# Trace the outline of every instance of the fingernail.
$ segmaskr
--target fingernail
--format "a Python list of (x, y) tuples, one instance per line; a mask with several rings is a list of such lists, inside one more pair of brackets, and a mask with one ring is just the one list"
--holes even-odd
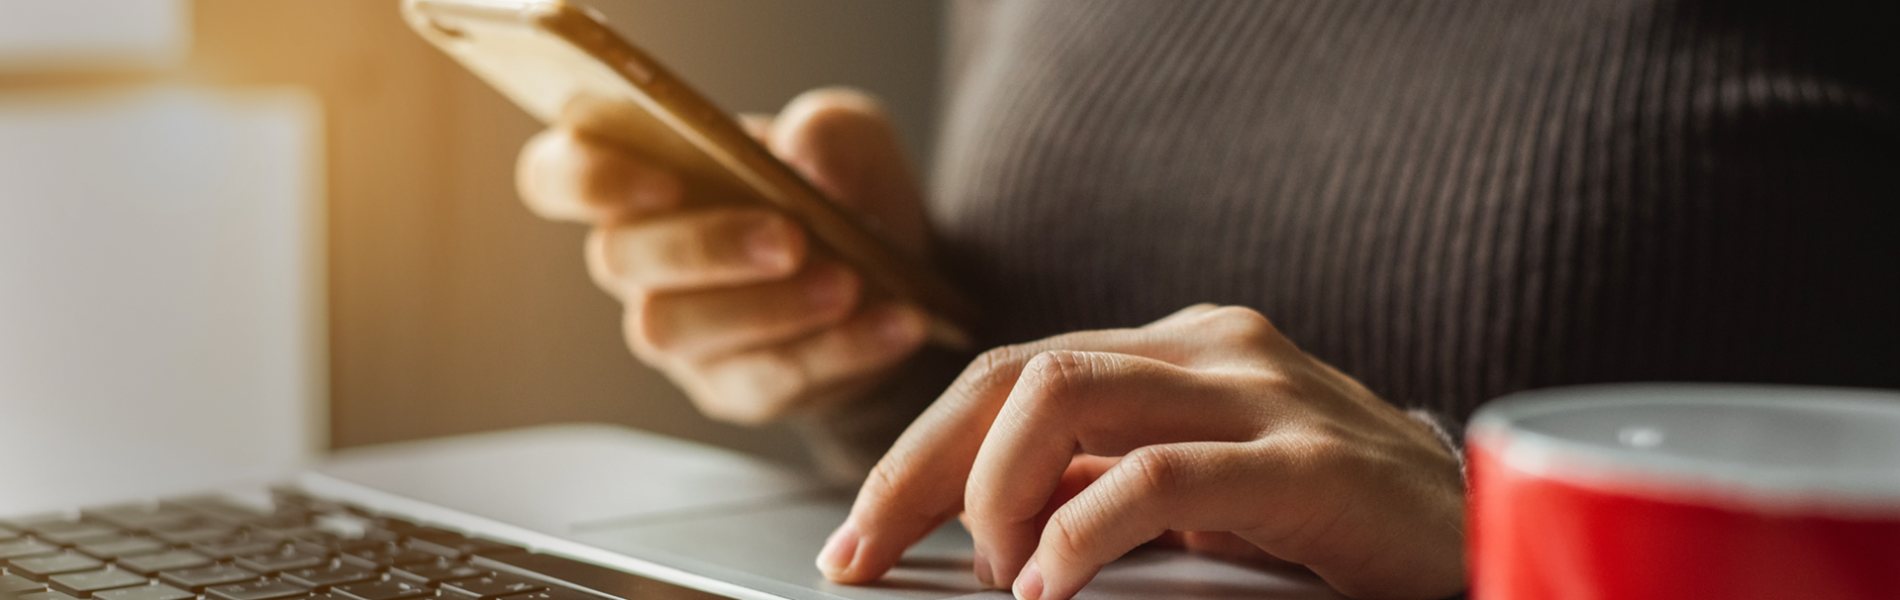
[(922, 336), (925, 325), (922, 317), (910, 309), (899, 306), (894, 306), (887, 309), (878, 325), (879, 334), (888, 345), (893, 347), (910, 345)]
[(808, 282), (806, 291), (808, 303), (815, 307), (827, 307), (845, 303), (849, 292), (847, 274), (842, 268), (834, 266), (820, 266), (814, 270)]
[(992, 569), (985, 553), (980, 548), (975, 550), (973, 558), (973, 571), (982, 587), (986, 589), (992, 589), (996, 588)]
[(767, 220), (759, 223), (746, 233), (744, 241), (745, 250), (750, 260), (760, 267), (776, 270), (791, 268), (791, 257), (784, 229), (774, 221)]
[(831, 535), (817, 560), (817, 566), (828, 578), (839, 579), (849, 570), (860, 543), (860, 535), (853, 524), (846, 522)]
[(1040, 600), (1044, 590), (1044, 582), (1035, 561), (1031, 560), (1024, 568), (1017, 578), (1013, 588), (1014, 594), (1018, 600)]

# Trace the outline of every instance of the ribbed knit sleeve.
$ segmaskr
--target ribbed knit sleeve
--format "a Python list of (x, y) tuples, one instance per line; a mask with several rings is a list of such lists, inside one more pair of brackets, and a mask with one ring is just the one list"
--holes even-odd
[(931, 206), (948, 267), (986, 303), (985, 343), (1002, 345), (1074, 330), (1136, 326), (1198, 301), (1244, 305), (1260, 310), (1297, 343), (1394, 402), (1462, 417), (1486, 399), (1520, 389), (1575, 383), (1638, 380), (1769, 381), (1900, 387), (1900, 38), (1877, 2), (1363, 0), (1075, 1), (995, 0), (958, 6), (950, 92)]

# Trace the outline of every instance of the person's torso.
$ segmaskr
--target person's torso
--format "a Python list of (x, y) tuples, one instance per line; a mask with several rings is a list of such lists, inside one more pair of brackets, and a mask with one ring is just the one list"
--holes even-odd
[(1525, 387), (1617, 380), (1747, 380), (1900, 386), (1900, 193), (1900, 112), (1894, 79), (1900, 55), (1872, 16), (1834, 5), (1762, 5), (1728, 2), (1343, 1), (1077, 2), (998, 0), (957, 6), (957, 59), (931, 208), (942, 260), (985, 302), (984, 342), (1013, 343), (1073, 330), (1136, 326), (1198, 301), (1257, 308), (1306, 350), (1353, 375), (1394, 403), (1435, 407), (1462, 415), (1482, 400)]

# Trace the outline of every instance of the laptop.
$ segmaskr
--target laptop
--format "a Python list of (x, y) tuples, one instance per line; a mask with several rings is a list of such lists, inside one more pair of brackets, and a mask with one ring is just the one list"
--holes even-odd
[[(921, 600), (1010, 597), (1006, 591), (982, 591), (970, 570), (971, 538), (953, 521), (916, 546), (884, 580), (870, 586), (844, 586), (824, 580), (812, 563), (827, 534), (846, 518), (853, 491), (748, 455), (627, 429), (602, 425), (556, 425), (341, 451), (321, 466), (274, 481), (244, 482), (198, 493), (54, 508), (32, 514), (0, 515), (0, 593), (22, 600), (602, 600), (733, 598), (749, 600)], [(1170, 550), (1141, 549), (1108, 566), (1078, 597), (1102, 600), (1148, 598), (1339, 598), (1322, 582), (1309, 576), (1266, 572)]]

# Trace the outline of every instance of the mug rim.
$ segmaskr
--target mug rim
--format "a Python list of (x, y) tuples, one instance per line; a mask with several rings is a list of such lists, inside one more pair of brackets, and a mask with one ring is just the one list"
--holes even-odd
[(1569, 439), (1524, 428), (1525, 420), (1580, 410), (1600, 410), (1626, 406), (1722, 406), (1788, 409), (1787, 396), (1801, 396), (1801, 406), (1847, 411), (1872, 411), (1900, 415), (1900, 391), (1857, 388), (1760, 384), (1643, 382), (1583, 385), (1525, 391), (1504, 396), (1479, 408), (1468, 425), (1467, 446), (1490, 454), (1507, 467), (1530, 475), (1596, 488), (1610, 488), (1701, 503), (1712, 500), (1775, 512), (1804, 511), (1820, 508), (1900, 514), (1900, 464), (1875, 469), (1774, 466), (1664, 453)]

